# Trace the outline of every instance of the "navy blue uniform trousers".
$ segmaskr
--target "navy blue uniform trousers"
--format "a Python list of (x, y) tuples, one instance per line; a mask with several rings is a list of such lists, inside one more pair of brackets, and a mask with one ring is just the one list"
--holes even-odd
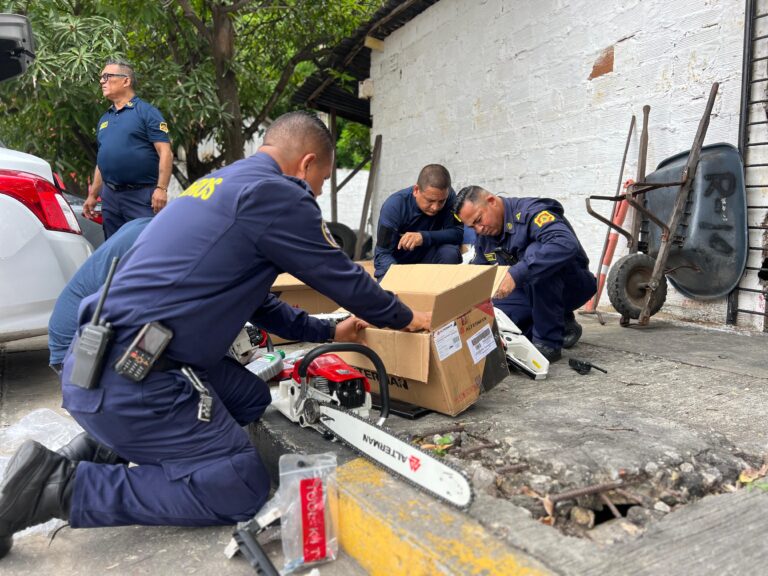
[[(80, 462), (77, 468), (70, 517), (71, 527), (121, 526), (134, 524), (202, 526), (231, 524), (249, 519), (263, 506), (269, 493), (270, 479), (257, 451), (251, 444), (243, 426), (259, 418), (270, 402), (269, 388), (265, 383), (230, 358), (225, 358), (211, 369), (198, 374), (205, 383), (214, 399), (212, 420), (208, 424), (197, 419), (199, 395), (179, 372), (153, 372), (141, 383), (132, 382), (114, 373), (111, 367), (121, 350), (115, 346), (108, 356), (100, 386), (90, 391), (64, 384), (64, 406), (88, 433), (137, 466), (99, 464)], [(73, 355), (68, 355), (64, 368), (66, 378), (72, 369)]]
[(101, 193), (104, 236), (106, 240), (128, 221), (144, 217), (152, 217), (155, 215), (150, 202), (156, 186), (152, 185), (139, 189), (115, 191), (104, 183)]
[(573, 311), (577, 309), (593, 296), (596, 290), (596, 279), (588, 270), (573, 264), (568, 264), (551, 275), (533, 282), (526, 282), (521, 286), (517, 286), (506, 298), (493, 300), (493, 304), (504, 312), (532, 342), (542, 344), (555, 349), (562, 349), (565, 320), (574, 317)]

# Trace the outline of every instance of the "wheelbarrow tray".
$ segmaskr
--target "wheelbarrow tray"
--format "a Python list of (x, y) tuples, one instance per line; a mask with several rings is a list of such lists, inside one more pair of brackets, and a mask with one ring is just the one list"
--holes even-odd
[[(681, 223), (673, 233), (673, 241), (665, 269), (667, 278), (674, 287), (685, 296), (695, 299), (713, 299), (725, 296), (736, 287), (745, 269), (748, 253), (748, 240), (746, 198), (741, 155), (733, 145), (723, 143), (702, 147), (692, 187)], [(669, 223), (679, 186), (657, 188), (645, 194), (646, 208), (664, 222)], [(648, 183), (680, 182), (690, 152), (686, 151), (662, 161), (654, 172), (645, 177)], [(647, 253), (656, 259), (660, 248), (662, 230), (644, 218), (643, 226), (647, 229)]]

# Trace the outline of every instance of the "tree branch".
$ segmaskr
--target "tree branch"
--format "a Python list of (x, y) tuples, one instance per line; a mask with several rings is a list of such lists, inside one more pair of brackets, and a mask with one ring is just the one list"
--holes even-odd
[(212, 42), (211, 34), (203, 21), (198, 17), (189, 3), (188, 0), (176, 0), (181, 8), (186, 19), (191, 22), (204, 37), (210, 42)]
[(250, 140), (270, 113), (272, 109), (282, 95), (289, 83), (292, 75), (296, 67), (300, 62), (313, 59), (328, 49), (313, 51), (314, 44), (304, 48), (295, 54), (288, 62), (283, 70), (272, 94), (256, 116), (253, 123), (244, 130), (246, 140)]

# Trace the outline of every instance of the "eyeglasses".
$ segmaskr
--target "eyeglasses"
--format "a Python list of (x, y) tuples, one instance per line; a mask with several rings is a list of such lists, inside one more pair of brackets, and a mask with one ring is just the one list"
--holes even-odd
[(100, 83), (101, 82), (107, 82), (111, 79), (115, 77), (128, 77), (128, 75), (126, 74), (112, 73), (102, 73), (98, 78)]

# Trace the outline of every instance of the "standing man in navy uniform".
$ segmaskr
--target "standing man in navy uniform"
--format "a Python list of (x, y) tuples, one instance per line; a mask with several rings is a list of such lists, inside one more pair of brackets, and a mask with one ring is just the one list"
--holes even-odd
[[(119, 265), (100, 316), (113, 325), (114, 333), (98, 386), (87, 390), (71, 382), (75, 354), (66, 356), (62, 377), (63, 405), (96, 442), (136, 465), (94, 463), (93, 445), (66, 448), (69, 459), (29, 440), (10, 459), (0, 494), (0, 558), (11, 548), (13, 532), (55, 517), (68, 519), (72, 528), (129, 525), (226, 525), (249, 519), (260, 509), (269, 494), (269, 476), (242, 426), (259, 418), (270, 402), (269, 386), (225, 354), (246, 320), (288, 339), (314, 341), (359, 341), (364, 322), (352, 316), (334, 327), (282, 302), (269, 292), (278, 273), (289, 272), (362, 319), (377, 326), (416, 331), (429, 327), (430, 314), (411, 310), (379, 285), (333, 243), (315, 199), (331, 171), (334, 144), (326, 127), (313, 115), (297, 112), (282, 115), (268, 129), (258, 153), (198, 180), (151, 222)], [(152, 320), (173, 331), (173, 337), (152, 373), (138, 383), (119, 375), (113, 368), (141, 327)], [(214, 401), (209, 422), (198, 419), (199, 394), (179, 368), (192, 367)], [(99, 294), (86, 298), (81, 307), (81, 326), (92, 316)]]
[(99, 121), (97, 129), (98, 150), (97, 165), (88, 197), (83, 206), (83, 216), (93, 219), (95, 215), (93, 211), (101, 194), (105, 240), (127, 222), (136, 218), (153, 216), (167, 204), (167, 193), (172, 171), (172, 155), (167, 124), (158, 110), (135, 95), (136, 79), (131, 64), (121, 60), (108, 60), (99, 78), (103, 95), (113, 103)]
[(374, 257), (375, 277), (380, 281), (392, 264), (436, 263), (456, 264), (461, 262), (460, 247), (463, 235), (463, 226), (453, 215), (452, 206), (456, 196), (451, 187), (451, 178), (446, 168), (437, 164), (429, 164), (422, 169), (415, 185), (392, 194), (384, 203), (380, 213)]
[(477, 234), (473, 264), (487, 264), (510, 265), (509, 272), (498, 289), (493, 302), (518, 326), (551, 363), (561, 358), (561, 349), (573, 346), (581, 336), (582, 330), (572, 313), (596, 293), (596, 279), (588, 268), (588, 259), (570, 224), (565, 218), (562, 205), (555, 200), (544, 198), (504, 198), (496, 196), (478, 186), (467, 186), (458, 193), (454, 211), (467, 226), (473, 228)]

